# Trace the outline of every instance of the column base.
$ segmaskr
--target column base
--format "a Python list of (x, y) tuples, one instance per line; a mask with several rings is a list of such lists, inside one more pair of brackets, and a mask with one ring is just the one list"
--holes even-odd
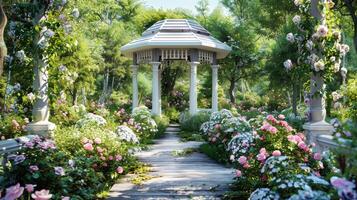
[(309, 144), (314, 143), (318, 146), (317, 141), (317, 137), (320, 135), (332, 135), (334, 129), (332, 125), (324, 121), (320, 121), (322, 122), (309, 123), (305, 123), (303, 126), (307, 140), (307, 141)]
[(55, 131), (56, 126), (54, 123), (47, 121), (39, 121), (41, 122), (36, 122), (28, 124), (26, 128), (28, 133), (31, 134), (38, 135), (46, 137), (52, 137), (53, 135), (54, 129)]

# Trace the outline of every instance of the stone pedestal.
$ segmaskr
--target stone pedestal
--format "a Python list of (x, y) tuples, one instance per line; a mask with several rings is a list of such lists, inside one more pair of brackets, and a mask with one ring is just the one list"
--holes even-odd
[(27, 130), (29, 134), (34, 134), (41, 135), (46, 137), (51, 136), (52, 132), (54, 131), (56, 126), (52, 123), (48, 121), (49, 119), (49, 100), (47, 95), (48, 89), (48, 79), (47, 64), (42, 60), (38, 60), (37, 66), (36, 66), (34, 71), (35, 73), (35, 77), (33, 85), (34, 90), (36, 95), (36, 99), (33, 107), (32, 114), (33, 119), (31, 123), (27, 126)]
[(218, 111), (218, 71), (219, 65), (213, 65), (211, 66), (212, 70), (212, 110), (213, 112)]
[(317, 146), (317, 140), (316, 140), (319, 135), (330, 135), (333, 133), (333, 129), (332, 125), (331, 125), (325, 121), (326, 112), (325, 107), (325, 102), (324, 95), (320, 95), (318, 91), (321, 91), (324, 86), (324, 82), (322, 77), (318, 74), (314, 74), (311, 78), (311, 91), (309, 103), (309, 122), (304, 125), (303, 127), (305, 130), (305, 134), (309, 143), (316, 143)]
[(189, 105), (189, 111), (190, 115), (192, 115), (196, 114), (197, 110), (197, 66), (201, 63), (197, 62), (191, 62), (190, 65), (190, 88)]

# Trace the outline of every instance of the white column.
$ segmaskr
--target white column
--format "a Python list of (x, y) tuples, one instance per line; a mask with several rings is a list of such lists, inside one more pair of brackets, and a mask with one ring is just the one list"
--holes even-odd
[(152, 74), (153, 72), (152, 81), (152, 115), (161, 115), (160, 110), (160, 104), (159, 87), (159, 65), (162, 63), (158, 62), (152, 62), (150, 63), (152, 66)]
[(133, 110), (137, 107), (139, 102), (138, 101), (138, 81), (137, 83), (138, 67), (140, 66), (136, 65), (132, 65), (131, 67), (132, 71), (132, 86), (133, 92), (132, 90), (133, 94), (132, 105), (132, 110)]
[(212, 70), (212, 111), (218, 111), (218, 71), (219, 65), (213, 65), (211, 66)]
[(197, 62), (190, 62), (190, 88), (189, 105), (189, 111), (191, 115), (194, 115), (197, 111), (197, 66), (201, 63)]

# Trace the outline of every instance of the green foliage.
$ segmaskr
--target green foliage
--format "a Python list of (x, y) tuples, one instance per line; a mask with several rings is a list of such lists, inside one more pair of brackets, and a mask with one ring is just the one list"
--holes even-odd
[(206, 143), (201, 145), (200, 144), (199, 151), (205, 154), (211, 158), (219, 163), (225, 164), (229, 164), (229, 154), (225, 149), (215, 145), (211, 145), (211, 144)]
[(160, 116), (162, 117), (156, 116), (154, 116), (154, 119), (157, 125), (157, 131), (158, 129), (156, 136), (155, 136), (156, 138), (160, 137), (164, 135), (167, 127), (169, 126), (170, 122), (170, 118), (168, 116), (164, 115)]
[(183, 115), (180, 121), (181, 127), (181, 128), (183, 131), (187, 131), (198, 132), (200, 129), (201, 125), (205, 122), (209, 120), (210, 115), (208, 112), (202, 111), (192, 116), (190, 116), (188, 112), (183, 113)]
[(179, 121), (180, 116), (180, 112), (178, 110), (177, 111), (175, 107), (169, 107), (165, 109), (165, 114), (170, 120), (170, 122), (173, 122), (178, 123)]

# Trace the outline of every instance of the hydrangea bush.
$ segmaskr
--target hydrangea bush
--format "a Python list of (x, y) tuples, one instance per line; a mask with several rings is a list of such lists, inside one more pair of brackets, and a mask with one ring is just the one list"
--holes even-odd
[(116, 130), (116, 134), (118, 135), (119, 139), (125, 141), (129, 143), (139, 143), (139, 141), (137, 137), (133, 131), (129, 127), (122, 125), (123, 126), (118, 126)]
[(74, 153), (70, 154), (57, 146), (54, 141), (36, 136), (30, 140), (22, 141), (23, 149), (13, 154), (8, 155), (5, 169), (2, 175), (4, 181), (1, 181), (0, 189), (6, 200), (16, 199), (21, 197), (25, 198), (42, 199), (95, 199), (97, 194), (111, 186), (118, 175), (123, 173), (123, 157), (119, 154), (112, 154), (112, 150), (109, 150), (100, 138), (87, 139), (82, 137), (82, 141), (73, 141), (76, 143), (81, 144), (81, 148)]

